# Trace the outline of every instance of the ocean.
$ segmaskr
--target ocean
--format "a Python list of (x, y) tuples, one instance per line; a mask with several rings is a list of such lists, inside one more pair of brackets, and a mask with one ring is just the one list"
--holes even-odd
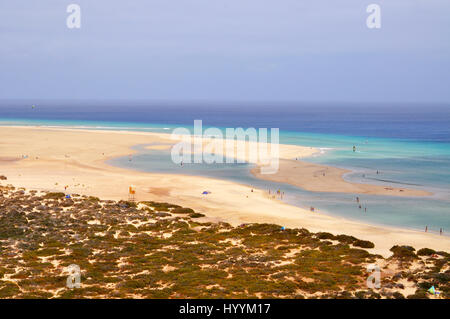
[[(314, 206), (322, 213), (339, 216), (368, 223), (422, 230), (427, 226), (430, 232), (438, 232), (442, 227), (445, 234), (450, 231), (450, 105), (370, 105), (325, 104), (232, 103), (222, 104), (201, 102), (192, 104), (136, 101), (0, 101), (0, 125), (23, 125), (66, 126), (104, 130), (131, 130), (169, 133), (176, 127), (192, 128), (194, 120), (201, 119), (204, 127), (280, 128), (280, 143), (318, 147), (322, 154), (305, 159), (312, 162), (350, 169), (354, 172), (344, 176), (348, 181), (431, 190), (435, 195), (425, 198), (406, 198), (333, 193), (311, 192), (289, 185), (257, 180), (250, 173), (251, 164), (206, 165), (202, 164), (192, 164), (183, 168), (183, 173), (226, 179), (264, 189), (280, 189), (286, 193), (284, 201), (300, 207)], [(167, 151), (144, 150), (142, 146), (135, 146), (139, 151), (131, 163), (127, 157), (111, 160), (111, 164), (143, 171), (173, 173), (181, 173), (179, 167), (168, 160), (170, 156)], [(363, 213), (354, 202), (357, 195), (367, 211)], [(357, 152), (353, 152), (352, 145), (357, 147)]]

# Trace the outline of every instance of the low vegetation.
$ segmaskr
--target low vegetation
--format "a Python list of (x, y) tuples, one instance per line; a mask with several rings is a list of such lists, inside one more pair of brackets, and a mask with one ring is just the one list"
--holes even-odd
[[(62, 193), (29, 192), (4, 186), (0, 188), (0, 298), (428, 298), (427, 289), (433, 285), (440, 291), (443, 298), (449, 298), (449, 254), (421, 248), (416, 254), (413, 247), (394, 245), (392, 257), (385, 259), (364, 249), (373, 248), (373, 243), (345, 235), (335, 235), (328, 233), (312, 233), (305, 229), (287, 229), (271, 224), (248, 224), (235, 227), (225, 223), (212, 223), (191, 209), (166, 203), (146, 202), (107, 201), (92, 197), (74, 195), (69, 199)], [(367, 275), (366, 266), (371, 263), (382, 264), (382, 288), (368, 289), (366, 283)], [(81, 271), (81, 288), (67, 288), (66, 283), (68, 275), (67, 266), (78, 265)]]

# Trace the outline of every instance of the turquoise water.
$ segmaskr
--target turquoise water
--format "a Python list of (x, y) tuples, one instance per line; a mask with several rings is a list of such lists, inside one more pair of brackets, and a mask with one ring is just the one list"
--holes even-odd
[[(402, 185), (406, 187), (430, 190), (435, 192), (448, 194), (450, 187), (450, 144), (439, 142), (423, 142), (397, 139), (393, 140), (384, 138), (367, 138), (346, 136), (292, 133), (288, 133), (280, 139), (281, 143), (313, 146), (321, 148), (321, 155), (312, 157), (306, 160), (316, 163), (351, 169), (356, 172), (347, 175), (346, 179), (351, 181), (385, 185)], [(351, 148), (356, 145), (356, 152)]]
[[(139, 153), (131, 161), (126, 157), (111, 160), (111, 164), (143, 171), (195, 175), (225, 179), (263, 189), (275, 191), (280, 188), (285, 194), (283, 201), (301, 207), (315, 206), (320, 212), (374, 224), (378, 224), (423, 230), (427, 226), (433, 232), (438, 232), (442, 227), (445, 235), (450, 229), (450, 143), (441, 139), (435, 141), (429, 139), (423, 140), (400, 138), (388, 138), (372, 136), (357, 136), (338, 134), (307, 132), (280, 131), (280, 143), (320, 147), (321, 153), (304, 160), (353, 170), (345, 178), (350, 181), (420, 189), (432, 191), (435, 195), (425, 198), (406, 198), (318, 192), (311, 192), (289, 185), (258, 180), (250, 174), (250, 164), (185, 164), (181, 167), (170, 160), (170, 154), (166, 151), (144, 150), (141, 146), (137, 146)], [(157, 124), (110, 121), (18, 119), (9, 118), (0, 120), (0, 125), (21, 125), (68, 126), (81, 129), (86, 128), (101, 130), (128, 130), (170, 133), (173, 128), (180, 126), (176, 124)], [(362, 210), (355, 201), (356, 195), (361, 198)], [(192, 124), (182, 126), (192, 129)], [(356, 145), (356, 153), (351, 149)]]
[[(279, 189), (284, 192), (284, 201), (293, 205), (305, 208), (314, 207), (322, 213), (344, 217), (373, 224), (377, 224), (422, 230), (426, 225), (431, 232), (438, 232), (440, 228), (450, 229), (450, 198), (448, 189), (434, 188), (439, 193), (429, 198), (402, 198), (390, 196), (382, 196), (316, 192), (310, 192), (290, 185), (260, 180), (250, 174), (251, 164), (185, 164), (181, 166), (172, 162), (170, 152), (166, 150), (147, 150), (142, 146), (137, 146), (138, 155), (134, 155), (131, 162), (127, 156), (111, 160), (110, 164), (142, 171), (204, 176), (215, 178), (225, 179), (265, 190), (274, 192)], [(360, 197), (361, 210), (355, 200), (356, 196)], [(327, 157), (332, 161), (332, 156), (322, 155), (323, 159)], [(426, 189), (426, 187), (415, 186), (415, 188)]]

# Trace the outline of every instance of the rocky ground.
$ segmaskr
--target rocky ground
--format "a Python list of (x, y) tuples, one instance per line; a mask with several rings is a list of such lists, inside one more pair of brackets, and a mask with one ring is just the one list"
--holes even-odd
[[(325, 233), (311, 233), (305, 229), (283, 229), (279, 226), (268, 224), (250, 224), (233, 227), (229, 224), (202, 222), (202, 215), (189, 209), (165, 203), (147, 202), (136, 203), (108, 201), (92, 197), (74, 195), (69, 199), (62, 193), (50, 193), (16, 189), (12, 185), (0, 187), (0, 298), (437, 298), (426, 291), (433, 285), (440, 292), (439, 298), (450, 298), (450, 254), (424, 249), (417, 251), (407, 246), (393, 246), (392, 257), (385, 259), (367, 252), (374, 244), (350, 236)], [(366, 281), (369, 274), (365, 268), (370, 264), (377, 264), (381, 269), (381, 288), (368, 289)], [(80, 288), (67, 288), (68, 266), (74, 264), (81, 268)]]

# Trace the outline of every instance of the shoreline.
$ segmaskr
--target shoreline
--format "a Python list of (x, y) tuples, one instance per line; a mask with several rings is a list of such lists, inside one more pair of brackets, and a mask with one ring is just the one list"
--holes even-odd
[[(403, 187), (388, 186), (350, 181), (345, 179), (344, 176), (355, 172), (351, 169), (334, 167), (328, 165), (318, 164), (301, 160), (321, 153), (321, 148), (289, 144), (278, 144), (281, 148), (280, 153), (280, 166), (278, 172), (274, 174), (261, 174), (260, 170), (262, 166), (256, 162), (256, 167), (249, 172), (258, 179), (288, 184), (308, 191), (317, 192), (325, 192), (348, 193), (371, 195), (380, 195), (404, 197), (424, 197), (433, 196), (435, 193), (425, 190)], [(164, 142), (157, 145), (145, 146), (146, 149), (153, 150), (164, 150), (168, 149), (178, 141), (170, 140), (170, 133), (160, 132), (152, 132), (132, 131), (124, 129), (111, 130), (99, 129), (85, 127), (81, 128), (67, 127), (68, 128), (48, 126), (4, 126), (0, 124), (0, 128), (33, 128), (79, 132), (95, 132), (144, 135), (160, 137)], [(247, 152), (253, 142), (246, 141), (246, 153), (244, 157), (238, 157), (234, 152), (233, 156), (236, 160), (243, 160), (250, 162)], [(232, 149), (225, 147), (223, 152), (215, 150), (216, 154), (224, 155), (234, 151), (236, 152), (236, 148)], [(137, 144), (131, 145), (129, 154), (136, 154), (136, 151), (131, 148)], [(203, 144), (210, 142), (211, 138), (203, 138)], [(310, 176), (317, 178), (314, 182)], [(107, 159), (108, 160), (115, 158), (115, 156)], [(298, 161), (292, 158), (300, 158)], [(322, 176), (322, 172), (327, 172)], [(13, 158), (7, 159), (13, 161)], [(307, 180), (304, 180), (306, 174)]]
[[(213, 221), (227, 221), (234, 225), (251, 222), (266, 222), (280, 224), (289, 227), (303, 227), (311, 231), (321, 231), (336, 234), (346, 234), (374, 242), (376, 246), (372, 251), (386, 256), (393, 245), (411, 245), (418, 249), (427, 247), (439, 250), (443, 250), (450, 245), (450, 241), (447, 237), (418, 231), (391, 227), (380, 227), (337, 217), (312, 213), (306, 210), (267, 198), (265, 192), (257, 189), (252, 193), (250, 187), (223, 180), (191, 176), (144, 173), (111, 166), (104, 162), (108, 159), (135, 153), (130, 147), (137, 144), (153, 141), (174, 143), (167, 137), (167, 133), (158, 133), (45, 128), (15, 127), (0, 127), (4, 142), (1, 145), (4, 155), (10, 157), (14, 154), (31, 154), (30, 158), (13, 162), (1, 162), (0, 168), (8, 180), (3, 182), (30, 189), (64, 190), (63, 185), (69, 185), (68, 192), (97, 196), (108, 199), (123, 199), (127, 197), (128, 185), (136, 185), (138, 200), (154, 200), (178, 203), (204, 213)], [(207, 197), (200, 195), (205, 188), (214, 191)]]
[(277, 173), (269, 175), (260, 174), (260, 167), (256, 167), (251, 170), (252, 175), (260, 179), (276, 182), (289, 184), (313, 192), (329, 192), (374, 195), (380, 195), (404, 197), (426, 197), (434, 194), (424, 190), (419, 190), (403, 187), (390, 187), (378, 185), (362, 183), (351, 182), (344, 179), (343, 175), (354, 172), (350, 170), (298, 160), (280, 159), (280, 166)]

